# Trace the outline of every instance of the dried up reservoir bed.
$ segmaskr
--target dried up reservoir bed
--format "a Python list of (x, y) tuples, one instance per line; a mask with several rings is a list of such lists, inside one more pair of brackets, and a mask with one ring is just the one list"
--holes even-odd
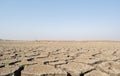
[(1, 40), (0, 43), (0, 76), (120, 76), (120, 42), (114, 41), (9, 41)]

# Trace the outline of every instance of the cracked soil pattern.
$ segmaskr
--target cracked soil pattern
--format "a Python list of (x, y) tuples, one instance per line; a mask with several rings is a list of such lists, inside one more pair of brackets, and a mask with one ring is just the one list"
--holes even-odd
[(0, 76), (120, 76), (120, 42), (110, 41), (7, 41), (1, 40), (0, 43)]

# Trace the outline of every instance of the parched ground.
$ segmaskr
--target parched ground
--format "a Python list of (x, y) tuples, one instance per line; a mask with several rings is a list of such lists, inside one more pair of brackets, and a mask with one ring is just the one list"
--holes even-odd
[(0, 41), (0, 76), (120, 76), (120, 42), (104, 41)]

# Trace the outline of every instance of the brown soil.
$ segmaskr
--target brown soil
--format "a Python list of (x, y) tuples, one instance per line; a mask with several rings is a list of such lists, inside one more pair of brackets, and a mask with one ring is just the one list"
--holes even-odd
[(120, 42), (110, 41), (0, 41), (0, 76), (120, 76)]

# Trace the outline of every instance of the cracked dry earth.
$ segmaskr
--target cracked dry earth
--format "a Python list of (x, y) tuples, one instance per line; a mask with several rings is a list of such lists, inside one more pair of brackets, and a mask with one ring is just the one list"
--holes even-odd
[(120, 42), (104, 41), (0, 41), (0, 76), (120, 76)]

